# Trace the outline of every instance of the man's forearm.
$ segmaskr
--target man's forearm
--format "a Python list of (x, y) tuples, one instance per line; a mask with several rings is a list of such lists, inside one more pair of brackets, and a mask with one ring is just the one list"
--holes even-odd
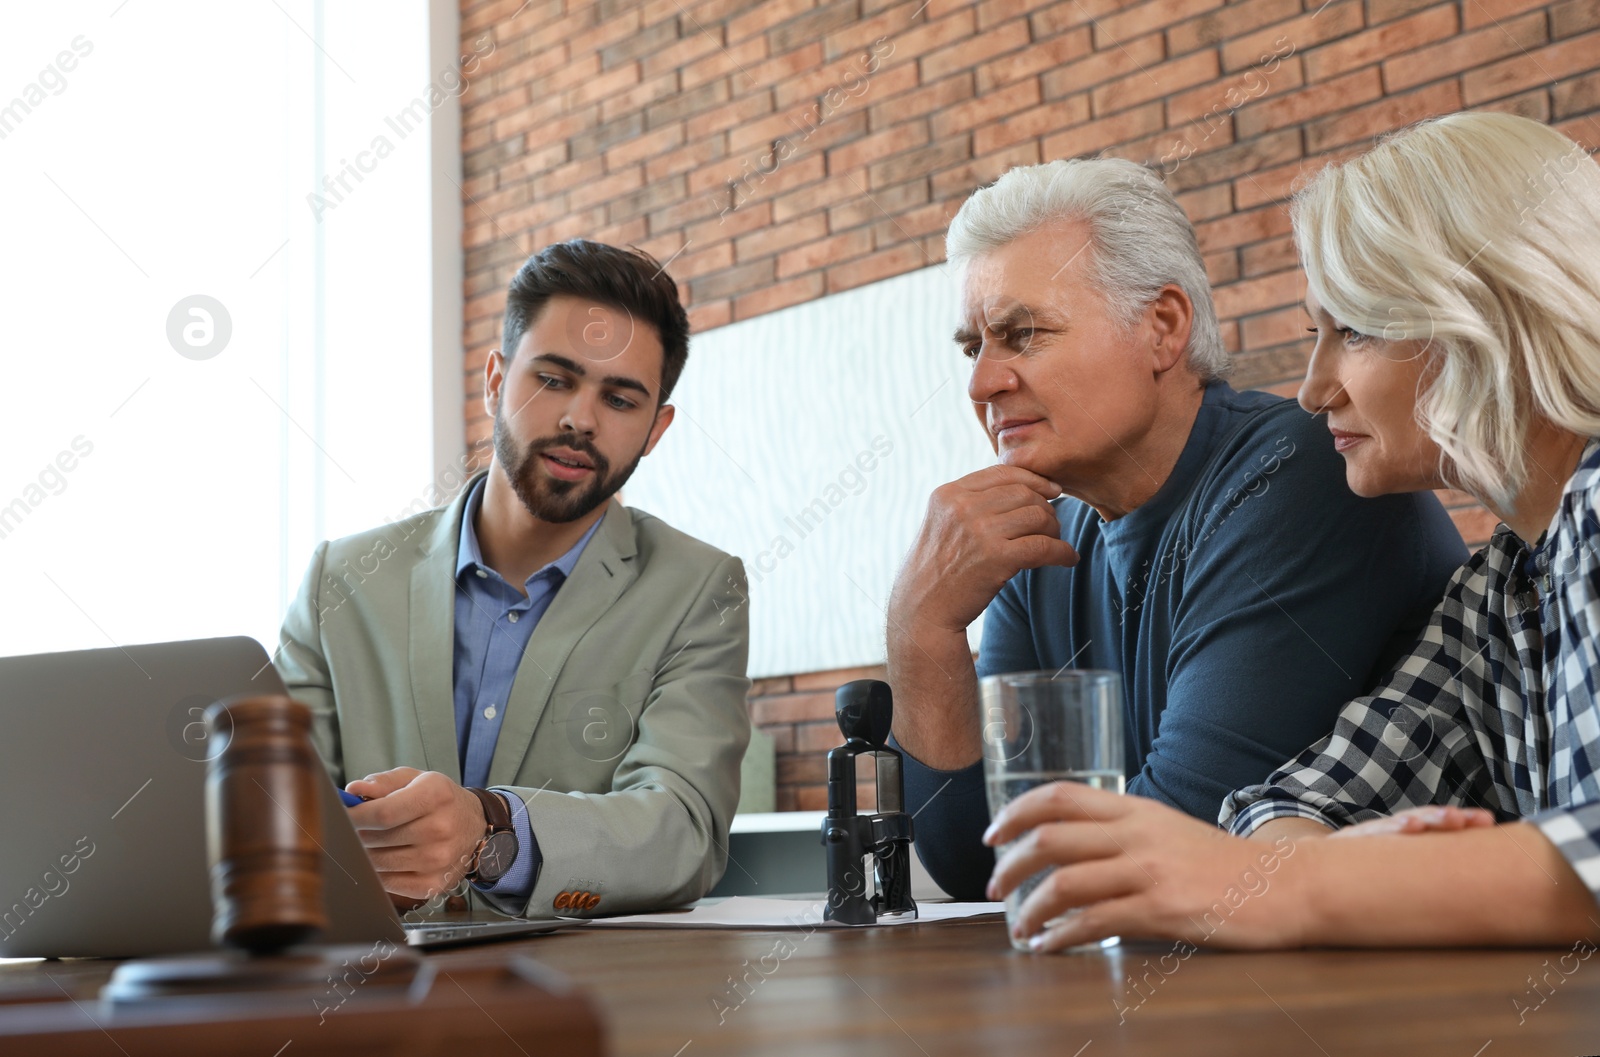
[(1579, 939), (1600, 937), (1600, 910), (1592, 893), (1553, 844), (1531, 823), (1510, 824), (1452, 832), (1306, 841), (1297, 848), (1300, 906), (1295, 912), (1303, 915), (1302, 943), (1315, 946), (1567, 945)]
[(894, 734), (901, 747), (926, 766), (941, 770), (957, 770), (974, 764), (981, 756), (980, 725), (977, 706), (977, 682), (974, 664), (965, 632), (953, 632), (943, 629), (914, 631), (891, 622), (887, 635), (888, 673), (894, 692)]
[(1259, 826), (1249, 835), (1250, 839), (1272, 843), (1280, 837), (1288, 837), (1291, 841), (1306, 837), (1323, 837), (1335, 832), (1328, 827), (1310, 819), (1298, 817), (1273, 818)]

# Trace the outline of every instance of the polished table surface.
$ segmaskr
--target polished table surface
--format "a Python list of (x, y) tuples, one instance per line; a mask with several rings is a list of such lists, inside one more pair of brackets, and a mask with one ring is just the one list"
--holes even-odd
[[(705, 1055), (1050, 1055), (1094, 1057), (1110, 1053), (1325, 1055), (1384, 1053), (1462, 1057), (1600, 1053), (1600, 959), (1565, 950), (1225, 953), (1202, 950), (1182, 960), (1169, 944), (1132, 944), (1100, 954), (1040, 956), (1010, 951), (1000, 922), (992, 920), (848, 930), (752, 931), (580, 929), (522, 941), (433, 953), (428, 958), (460, 964), (507, 951), (529, 954), (589, 991), (607, 1022), (609, 1052), (624, 1057), (701, 1057)], [(40, 981), (41, 972), (88, 997), (109, 972), (109, 962), (66, 962), (0, 967), (0, 990)], [(538, 1040), (517, 1040), (531, 1056)]]

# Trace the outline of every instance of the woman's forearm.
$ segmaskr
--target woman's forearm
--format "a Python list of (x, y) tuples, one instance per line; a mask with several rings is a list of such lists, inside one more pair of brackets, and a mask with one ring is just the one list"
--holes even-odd
[(1531, 823), (1510, 824), (1455, 832), (1373, 836), (1344, 840), (1308, 840), (1298, 847), (1294, 863), (1299, 876), (1295, 888), (1304, 904), (1296, 910), (1303, 924), (1302, 942), (1309, 946), (1566, 945), (1580, 939), (1600, 939), (1600, 910), (1592, 893), (1552, 843)]

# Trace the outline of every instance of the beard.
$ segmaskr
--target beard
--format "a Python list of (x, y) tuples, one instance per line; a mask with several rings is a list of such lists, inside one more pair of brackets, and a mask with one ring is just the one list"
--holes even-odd
[[(614, 473), (610, 472), (610, 462), (585, 438), (575, 433), (562, 433), (530, 442), (523, 451), (519, 451), (502, 414), (496, 413), (493, 436), (495, 454), (519, 499), (534, 517), (549, 523), (568, 523), (582, 518), (610, 499), (630, 478), (645, 453), (642, 447), (629, 463)], [(592, 463), (591, 477), (587, 483), (563, 481), (541, 472), (542, 452), (561, 446), (586, 455)]]

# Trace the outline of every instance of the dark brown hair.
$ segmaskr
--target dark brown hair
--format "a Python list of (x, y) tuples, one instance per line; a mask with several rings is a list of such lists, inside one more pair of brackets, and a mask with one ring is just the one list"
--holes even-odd
[(566, 295), (593, 301), (629, 314), (633, 321), (652, 325), (665, 351), (658, 404), (665, 403), (675, 386), (687, 361), (689, 327), (686, 312), (679, 299), (677, 285), (653, 257), (637, 249), (624, 249), (583, 239), (575, 239), (550, 245), (528, 259), (511, 280), (507, 294), (501, 350), (507, 363), (512, 359), (526, 330), (534, 323), (548, 300), (555, 295)]

